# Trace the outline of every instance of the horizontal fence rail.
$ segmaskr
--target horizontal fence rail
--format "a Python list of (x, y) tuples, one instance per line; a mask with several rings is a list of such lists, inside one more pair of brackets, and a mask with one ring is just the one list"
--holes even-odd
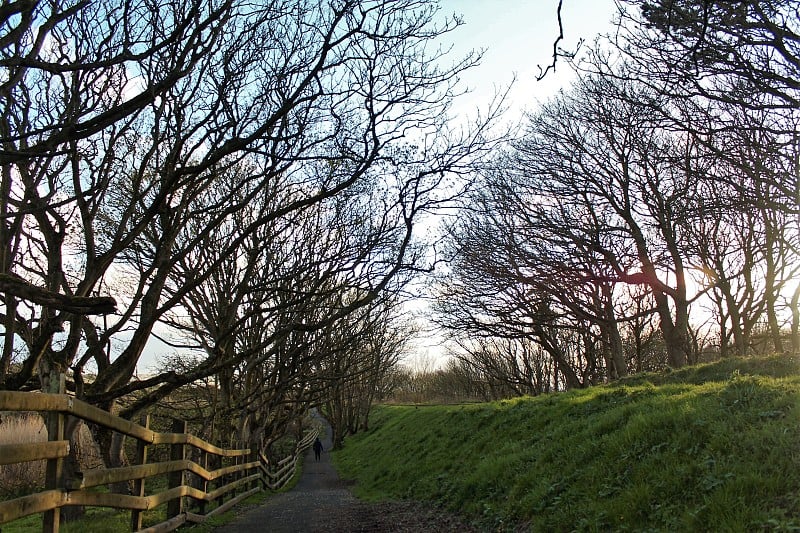
[[(157, 432), (149, 429), (149, 417), (143, 417), (142, 425), (123, 419), (65, 394), (0, 391), (0, 411), (18, 411), (48, 413), (48, 442), (0, 445), (0, 466), (39, 460), (47, 461), (45, 489), (37, 493), (0, 502), (0, 525), (33, 514), (43, 514), (43, 531), (58, 532), (60, 520), (59, 509), (66, 506), (94, 506), (131, 510), (131, 531), (163, 532), (171, 531), (188, 522), (199, 523), (226, 511), (244, 499), (264, 489), (277, 490), (284, 486), (295, 474), (299, 458), (318, 436), (317, 430), (309, 432), (296, 444), (294, 453), (272, 465), (264, 455), (248, 448), (228, 449), (217, 447), (186, 431), (186, 422), (176, 421), (171, 432)], [(137, 450), (133, 465), (80, 472), (68, 477), (63, 475), (63, 461), (70, 453), (70, 442), (64, 438), (65, 418), (67, 414), (107, 428), (137, 440)], [(167, 503), (167, 521), (142, 530), (142, 512)], [(133, 482), (133, 495), (93, 492), (93, 487), (126, 482)], [(145, 479), (160, 475), (169, 476), (168, 488), (155, 494), (145, 495)], [(170, 445), (170, 460), (147, 463), (147, 448), (155, 445)], [(232, 461), (229, 465), (209, 470), (208, 463)], [(201, 458), (199, 463), (187, 458), (190, 447)], [(200, 512), (191, 512), (188, 500), (192, 501)], [(218, 504), (212, 511), (204, 512), (208, 503)], [(195, 478), (193, 485), (186, 483), (190, 472)], [(217, 486), (212, 490), (208, 485), (213, 482)]]
[(265, 482), (266, 486), (272, 490), (277, 490), (284, 486), (295, 474), (298, 459), (303, 451), (310, 447), (318, 435), (318, 431), (313, 431), (305, 436), (298, 444), (295, 453), (276, 463), (274, 471), (269, 468), (269, 462), (263, 454), (260, 454), (260, 458), (263, 465), (263, 473), (267, 479)]

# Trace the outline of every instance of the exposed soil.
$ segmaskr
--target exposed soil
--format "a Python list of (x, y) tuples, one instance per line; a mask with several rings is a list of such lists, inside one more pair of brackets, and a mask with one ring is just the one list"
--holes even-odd
[(322, 438), (324, 450), (320, 461), (316, 461), (312, 450), (308, 449), (301, 478), (297, 485), (290, 491), (271, 498), (261, 506), (244, 510), (235, 520), (225, 526), (215, 529), (216, 533), (252, 533), (268, 531), (273, 533), (338, 532), (473, 532), (477, 530), (455, 515), (418, 502), (397, 502), (369, 503), (360, 501), (353, 496), (347, 487), (352, 483), (341, 480), (332, 465), (327, 451), (331, 444), (329, 438)]

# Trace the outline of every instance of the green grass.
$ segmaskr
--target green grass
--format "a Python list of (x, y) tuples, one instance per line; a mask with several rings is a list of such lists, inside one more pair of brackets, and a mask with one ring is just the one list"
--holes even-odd
[(667, 373), (636, 376), (611, 385), (570, 392), (484, 404), (455, 406), (381, 407), (375, 411), (370, 432), (349, 438), (333, 458), (343, 477), (357, 480), (356, 494), (367, 500), (400, 499), (426, 500), (466, 515), (483, 529), (502, 530), (521, 526), (534, 531), (707, 531), (800, 531), (800, 364), (787, 356), (728, 360)]

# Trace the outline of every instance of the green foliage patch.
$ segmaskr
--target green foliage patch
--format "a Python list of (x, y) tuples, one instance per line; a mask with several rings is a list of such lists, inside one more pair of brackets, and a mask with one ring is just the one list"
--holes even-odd
[(610, 385), (544, 396), (473, 405), (381, 407), (374, 412), (372, 431), (349, 438), (334, 459), (343, 477), (357, 480), (356, 493), (367, 500), (396, 499), (427, 500), (469, 516), (482, 528), (500, 530), (524, 527), (534, 531), (649, 530), (800, 531), (800, 368), (796, 359), (783, 356), (729, 360), (668, 373), (638, 376)]

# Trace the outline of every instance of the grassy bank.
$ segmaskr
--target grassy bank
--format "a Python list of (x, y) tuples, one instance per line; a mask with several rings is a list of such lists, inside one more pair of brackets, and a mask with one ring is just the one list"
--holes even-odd
[(800, 370), (796, 359), (774, 357), (726, 361), (669, 373), (638, 376), (616, 384), (572, 392), (486, 404), (451, 406), (389, 406), (376, 409), (370, 432), (352, 437), (334, 459), (343, 477), (357, 479), (356, 494), (370, 500), (402, 498), (428, 500), (470, 516), (484, 529), (502, 530), (522, 525), (535, 531), (604, 530), (635, 530), (800, 531)]

